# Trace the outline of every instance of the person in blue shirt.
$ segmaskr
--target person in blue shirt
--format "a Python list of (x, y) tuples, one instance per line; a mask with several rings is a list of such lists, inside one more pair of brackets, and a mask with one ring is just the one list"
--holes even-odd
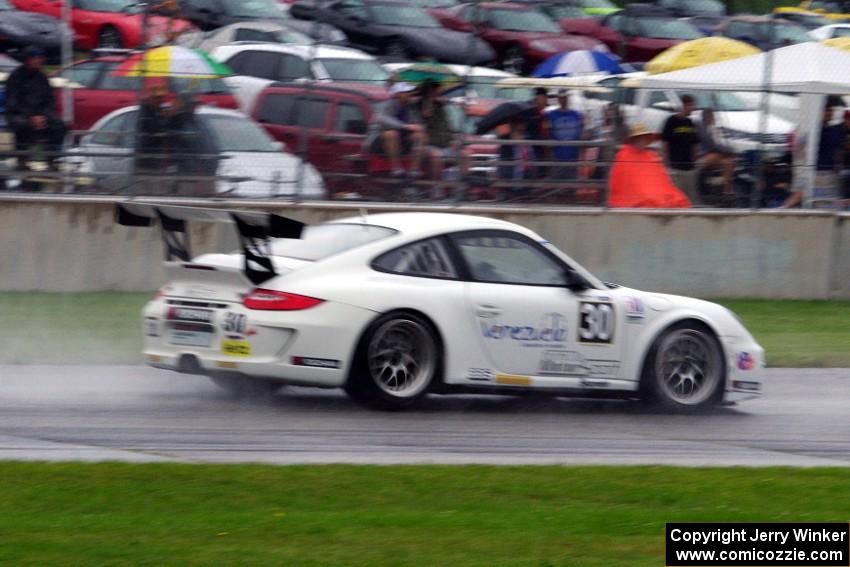
[[(569, 94), (567, 89), (560, 89), (557, 94), (559, 107), (546, 113), (551, 139), (561, 141), (580, 141), (585, 137), (584, 118), (580, 112), (569, 108)], [(566, 162), (563, 166), (555, 167), (552, 172), (552, 177), (561, 180), (575, 180), (578, 175), (578, 169), (576, 163), (568, 163), (578, 161), (580, 154), (580, 147), (566, 145), (553, 147), (554, 160)]]

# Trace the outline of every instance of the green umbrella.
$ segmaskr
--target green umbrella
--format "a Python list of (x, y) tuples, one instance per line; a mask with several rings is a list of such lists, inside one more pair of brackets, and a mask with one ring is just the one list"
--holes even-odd
[(462, 83), (462, 78), (455, 73), (447, 66), (443, 64), (434, 62), (415, 63), (397, 73), (398, 80), (418, 85), (428, 80), (433, 81), (441, 86), (442, 89), (451, 88), (457, 86)]

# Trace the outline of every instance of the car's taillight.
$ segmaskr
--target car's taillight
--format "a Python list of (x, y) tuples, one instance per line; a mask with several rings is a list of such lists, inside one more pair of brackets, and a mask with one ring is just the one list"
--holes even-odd
[(272, 290), (262, 289), (257, 288), (250, 293), (243, 299), (243, 304), (246, 308), (256, 310), (275, 310), (288, 311), (308, 309), (322, 303), (324, 300), (306, 296)]

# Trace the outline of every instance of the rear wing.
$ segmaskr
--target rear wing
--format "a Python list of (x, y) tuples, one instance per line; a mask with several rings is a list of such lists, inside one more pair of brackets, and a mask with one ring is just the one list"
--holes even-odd
[(192, 221), (234, 224), (237, 230), (244, 257), (243, 272), (252, 283), (259, 285), (277, 275), (270, 253), (270, 238), (300, 239), (306, 224), (289, 218), (270, 213), (135, 203), (121, 203), (116, 206), (116, 221), (119, 225), (133, 227), (151, 227), (158, 221), (164, 245), (164, 256), (166, 261), (190, 262), (192, 257), (187, 222)]

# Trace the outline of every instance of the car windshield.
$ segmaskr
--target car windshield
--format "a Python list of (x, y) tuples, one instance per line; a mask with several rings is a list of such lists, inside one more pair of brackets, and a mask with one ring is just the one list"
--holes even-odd
[(700, 13), (721, 16), (725, 15), (725, 8), (723, 4), (716, 0), (690, 0), (686, 5), (688, 10), (692, 13)]
[(832, 37), (850, 37), (850, 27), (840, 27), (836, 28), (833, 28), (832, 33)]
[[(783, 44), (788, 42), (793, 43), (804, 43), (812, 40), (811, 36), (809, 36), (805, 29), (798, 25), (794, 24), (785, 24), (783, 25), (773, 26), (772, 35), (774, 44)], [(771, 30), (767, 29), (764, 37), (767, 37)]]
[(271, 255), (310, 261), (317, 261), (328, 257), (393, 235), (397, 231), (385, 227), (363, 224), (331, 223), (306, 227), (300, 239), (274, 239), (271, 244)]
[(570, 19), (593, 18), (584, 12), (583, 9), (577, 6), (569, 5), (550, 5), (543, 8), (544, 13), (555, 19)]
[(811, 10), (816, 10), (820, 9), (830, 13), (841, 13), (841, 8), (839, 4), (834, 2), (818, 1), (814, 1), (810, 3), (808, 8)]
[(143, 9), (143, 3), (132, 0), (77, 0), (76, 7), (83, 10), (99, 12), (128, 13), (141, 13)]
[(212, 135), (214, 145), (217, 150), (223, 152), (276, 152), (280, 151), (266, 132), (256, 124), (247, 118), (237, 116), (213, 114), (200, 114), (207, 131)]
[(664, 18), (642, 18), (638, 20), (639, 28), (642, 36), (657, 39), (686, 40), (701, 38), (703, 35), (697, 28), (690, 24), (681, 20)]
[(414, 0), (410, 3), (421, 8), (447, 8), (456, 6), (460, 3), (456, 0)]
[(542, 13), (531, 10), (513, 10), (495, 9), (489, 11), (489, 18), (493, 27), (506, 31), (562, 33), (560, 29), (552, 20)]
[(438, 28), (442, 26), (429, 14), (421, 8), (415, 6), (411, 6), (391, 4), (371, 4), (370, 10), (376, 23), (391, 26), (398, 26), (422, 28)]
[(677, 93), (680, 97), (685, 94), (690, 94), (694, 99), (696, 108), (711, 108), (716, 111), (732, 112), (735, 111), (747, 111), (754, 110), (754, 108), (734, 93), (725, 91), (711, 92), (706, 91), (690, 92), (686, 93), (682, 91)]
[(252, 18), (266, 18), (279, 19), (283, 16), (283, 12), (273, 0), (221, 0), (227, 14), (237, 17)]
[(314, 40), (307, 35), (298, 31), (290, 30), (281, 30), (277, 32), (273, 32), (273, 35), (278, 42), (286, 44), (292, 44), (309, 45), (314, 43)]
[(583, 0), (582, 3), (583, 7), (593, 9), (607, 9), (614, 10), (620, 8), (608, 0)]
[(358, 82), (376, 84), (380, 84), (386, 82), (389, 78), (389, 74), (380, 64), (373, 60), (367, 59), (335, 58), (323, 58), (319, 60), (324, 68), (329, 78), (335, 81)]

